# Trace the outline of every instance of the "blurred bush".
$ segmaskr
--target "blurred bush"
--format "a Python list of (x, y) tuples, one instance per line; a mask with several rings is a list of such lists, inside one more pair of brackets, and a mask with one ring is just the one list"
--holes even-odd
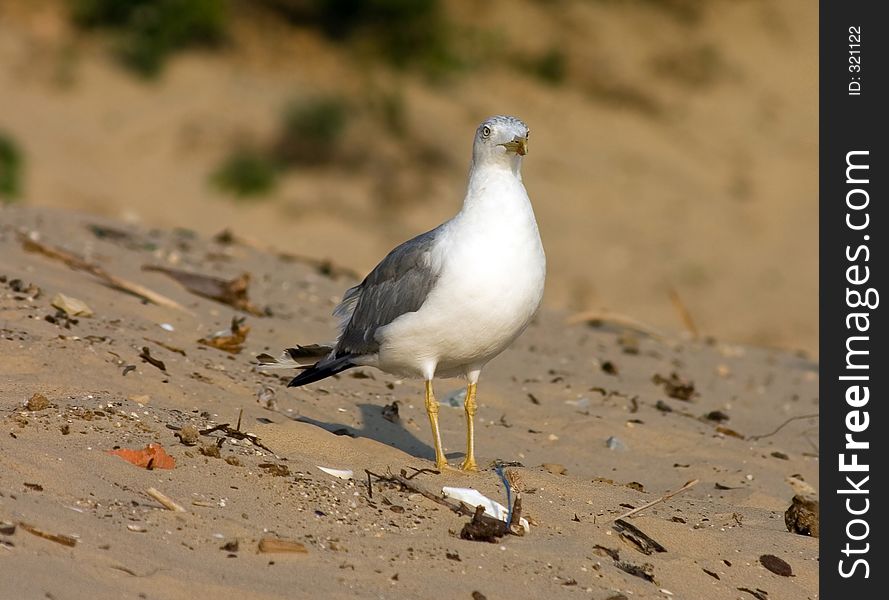
[(554, 47), (537, 56), (521, 57), (517, 59), (517, 65), (524, 71), (532, 75), (541, 81), (553, 86), (562, 84), (565, 80), (567, 75), (567, 57), (563, 51)]
[(440, 76), (464, 65), (456, 49), (454, 26), (446, 17), (440, 0), (258, 0), (292, 22), (317, 27), (328, 37), (337, 40), (349, 40), (376, 51), (392, 65), (400, 68), (417, 67), (433, 76)]
[(347, 122), (347, 107), (344, 101), (336, 96), (322, 96), (316, 98), (295, 100), (289, 103), (284, 111), (280, 133), (275, 148), (275, 156), (286, 165), (301, 164), (316, 164), (330, 161), (337, 152)]
[(16, 142), (7, 134), (0, 132), (0, 203), (10, 203), (18, 199), (21, 194), (23, 164), (24, 160)]
[(236, 150), (228, 157), (211, 177), (212, 182), (222, 190), (239, 198), (253, 197), (267, 194), (274, 189), (278, 175), (278, 168), (275, 162), (263, 151), (241, 148)]
[(90, 29), (109, 29), (117, 32), (116, 54), (125, 65), (141, 75), (151, 77), (160, 73), (166, 60), (172, 53), (188, 47), (217, 45), (224, 39), (228, 13), (226, 0), (70, 0), (72, 4), (72, 16), (77, 25)]

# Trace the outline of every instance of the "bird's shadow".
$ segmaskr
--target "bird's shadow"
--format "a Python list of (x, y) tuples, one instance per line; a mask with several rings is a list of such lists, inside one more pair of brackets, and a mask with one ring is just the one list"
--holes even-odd
[[(363, 403), (358, 405), (361, 412), (361, 427), (357, 428), (340, 423), (328, 422), (304, 416), (290, 417), (296, 421), (306, 423), (319, 427), (337, 435), (345, 435), (370, 439), (398, 449), (414, 457), (423, 459), (434, 460), (435, 456), (434, 448), (418, 438), (412, 433), (403, 427), (400, 421), (393, 422), (383, 417), (383, 407), (377, 404)], [(461, 457), (464, 453), (447, 453), (447, 458)]]

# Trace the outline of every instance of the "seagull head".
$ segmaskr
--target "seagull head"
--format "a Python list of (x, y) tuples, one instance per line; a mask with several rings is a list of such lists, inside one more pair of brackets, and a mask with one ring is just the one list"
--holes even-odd
[(508, 167), (515, 171), (519, 169), (522, 157), (527, 154), (529, 130), (525, 123), (516, 117), (508, 116), (494, 116), (487, 119), (479, 125), (476, 133), (473, 150), (473, 162), (476, 166), (483, 165), (499, 165)]

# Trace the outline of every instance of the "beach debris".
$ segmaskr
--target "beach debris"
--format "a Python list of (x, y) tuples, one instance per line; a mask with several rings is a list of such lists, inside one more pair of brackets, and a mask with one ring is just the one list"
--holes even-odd
[(164, 342), (150, 338), (146, 337), (142, 339), (144, 339), (161, 347), (169, 351), (179, 354), (184, 357), (188, 356), (185, 351), (179, 347), (173, 346)]
[(263, 386), (257, 393), (257, 401), (262, 407), (273, 411), (277, 410), (277, 402), (275, 398), (276, 394), (275, 389), (269, 386)]
[(633, 546), (643, 554), (650, 555), (654, 552), (662, 553), (668, 551), (662, 545), (635, 526), (622, 519), (616, 519), (612, 526), (619, 534), (619, 537)]
[(703, 420), (712, 421), (720, 423), (726, 422), (730, 419), (729, 415), (724, 412), (720, 410), (715, 410), (707, 413), (703, 416)]
[(541, 403), (539, 399), (532, 393), (528, 392), (527, 395), (532, 404), (536, 405), (540, 405)]
[(268, 473), (273, 476), (286, 477), (290, 475), (290, 469), (286, 465), (275, 463), (261, 463), (257, 466), (262, 469)]
[(802, 494), (797, 494), (793, 497), (791, 506), (785, 511), (784, 518), (787, 529), (792, 533), (818, 538), (820, 534), (819, 523), (819, 500)]
[(461, 539), (472, 541), (482, 541), (494, 543), (500, 540), (507, 532), (507, 527), (505, 522), (499, 521), (485, 520), (482, 518), (485, 512), (485, 507), (479, 504), (476, 508), (471, 521), (465, 524), (461, 530), (460, 535)]
[[(667, 493), (656, 499), (641, 506), (632, 509), (615, 518), (614, 521), (616, 522), (620, 520), (628, 518), (642, 511), (688, 490), (699, 483), (699, 479), (694, 479), (687, 482), (681, 487), (673, 491)], [(627, 484), (629, 488), (631, 484)]]
[(467, 389), (461, 387), (460, 389), (454, 390), (446, 394), (442, 402), (447, 405), (453, 408), (463, 408), (464, 406)]
[(600, 556), (607, 556), (615, 561), (619, 560), (619, 550), (609, 548), (598, 544), (593, 547), (594, 553)]
[(159, 324), (159, 326), (166, 331), (170, 332), (174, 332), (175, 330), (174, 326), (172, 324), (168, 323), (163, 323)]
[[(199, 435), (206, 436), (217, 431), (221, 431), (226, 436), (238, 440), (247, 440), (256, 446), (272, 454), (276, 454), (273, 451), (262, 443), (257, 435), (241, 431), (240, 427), (243, 414), (243, 408), (239, 410), (239, 415), (236, 427), (232, 428), (229, 423), (225, 423), (213, 426), (199, 431)], [(221, 438), (217, 443), (220, 445), (223, 444)], [(204, 453), (202, 448), (201, 452)]]
[(51, 300), (51, 305), (55, 308), (65, 313), (66, 317), (89, 317), (93, 316), (94, 312), (86, 303), (79, 299), (58, 292)]
[(399, 414), (399, 402), (396, 400), (382, 408), (382, 415), (384, 419), (393, 423), (398, 423), (400, 419)]
[(131, 294), (151, 303), (188, 312), (183, 306), (167, 297), (141, 285), (110, 274), (101, 267), (61, 248), (47, 245), (37, 240), (34, 234), (29, 235), (21, 235), (20, 240), (25, 251), (43, 254), (49, 258), (63, 262), (71, 269), (84, 271), (92, 275), (111, 288)]
[(208, 346), (233, 354), (240, 353), (250, 330), (249, 326), (244, 325), (246, 317), (233, 317), (229, 329), (218, 331), (204, 338), (199, 339), (197, 343)]
[(264, 316), (264, 312), (251, 302), (248, 297), (248, 290), (251, 278), (250, 274), (246, 272), (231, 280), (227, 280), (213, 276), (196, 273), (155, 265), (143, 265), (142, 270), (152, 272), (158, 272), (171, 277), (193, 294), (219, 302), (255, 316)]
[(341, 479), (348, 480), (354, 478), (354, 473), (352, 470), (344, 469), (339, 469), (331, 468), (327, 467), (317, 466), (317, 468), (326, 473), (334, 477)]
[(107, 453), (118, 456), (135, 466), (145, 468), (149, 470), (156, 469), (173, 469), (175, 466), (175, 459), (166, 453), (166, 452), (160, 444), (152, 443), (141, 449), (119, 449), (106, 451)]
[(16, 528), (16, 524), (12, 522), (3, 520), (5, 521), (0, 521), (0, 535), (10, 536), (15, 534)]
[(615, 364), (611, 361), (605, 361), (601, 363), (601, 367), (602, 371), (609, 375), (616, 376), (619, 374), (618, 370)]
[(694, 382), (682, 379), (677, 373), (673, 372), (669, 377), (664, 377), (659, 374), (655, 374), (652, 378), (653, 383), (657, 385), (663, 385), (666, 396), (683, 401), (690, 401), (696, 395)]
[[(509, 510), (499, 503), (485, 496), (473, 488), (446, 487), (446, 486), (442, 488), (442, 493), (445, 497), (454, 499), (474, 509), (481, 507), (483, 508), (482, 513), (506, 524), (509, 514)], [(526, 533), (530, 532), (530, 525), (526, 519), (520, 517), (519, 522)], [(475, 522), (477, 511), (473, 511), (472, 515)]]
[(792, 567), (785, 561), (779, 557), (769, 554), (759, 556), (759, 561), (767, 570), (780, 576), (787, 577), (793, 576)]
[[(7, 287), (13, 292), (19, 294), (23, 294), (27, 299), (32, 300), (36, 299), (41, 295), (42, 291), (40, 287), (33, 283), (29, 283), (26, 285), (23, 280), (16, 278), (11, 280), (7, 283)], [(5, 277), (2, 281), (5, 282)]]
[(580, 412), (588, 412), (591, 404), (589, 398), (582, 397), (577, 399), (571, 400), (566, 400), (565, 403), (576, 408)]
[(26, 401), (25, 408), (29, 411), (41, 411), (50, 407), (50, 402), (42, 393), (35, 393)]
[(662, 400), (658, 400), (655, 405), (655, 407), (658, 411), (666, 413), (672, 412), (673, 410), (671, 406)]
[[(219, 447), (215, 444), (209, 444), (205, 445), (202, 445), (199, 449), (200, 454), (207, 457), (214, 458), (221, 458), (221, 453)], [(220, 438), (221, 441), (224, 438)]]
[(764, 434), (751, 436), (747, 439), (754, 441), (775, 435), (777, 433), (787, 425), (792, 422), (799, 420), (815, 418), (819, 418), (819, 413), (813, 413), (815, 414), (798, 415), (787, 419), (771, 432)]
[(142, 239), (139, 235), (120, 229), (103, 225), (95, 224), (88, 224), (87, 228), (99, 239), (122, 245), (130, 250), (149, 251), (157, 249), (157, 245), (153, 242)]
[(220, 549), (230, 553), (234, 553), (239, 551), (239, 541), (236, 539), (227, 542), (220, 547)]
[(622, 451), (627, 450), (626, 445), (618, 438), (614, 436), (610, 436), (606, 439), (605, 446), (610, 450), (618, 450)]
[(197, 444), (199, 440), (199, 430), (193, 425), (189, 424), (184, 426), (174, 434), (180, 441), (184, 445), (189, 446), (193, 446)]
[(76, 546), (77, 542), (77, 538), (62, 534), (55, 534), (44, 531), (34, 526), (24, 522), (19, 522), (18, 525), (23, 529), (36, 536), (70, 547)]
[(129, 531), (140, 533), (144, 533), (147, 532), (147, 528), (145, 526), (138, 524), (130, 524), (126, 526)]
[(702, 567), (702, 570), (708, 575), (718, 580), (721, 580), (720, 576), (715, 572)]
[(740, 439), (746, 439), (744, 435), (730, 428), (720, 425), (715, 428), (716, 432), (727, 436), (734, 437)]
[(160, 491), (153, 487), (149, 487), (145, 493), (157, 501), (167, 509), (176, 512), (187, 512), (185, 508)]
[(749, 588), (743, 587), (738, 587), (737, 590), (750, 594), (758, 600), (769, 600), (768, 593), (767, 591), (760, 589), (753, 590)]
[(654, 582), (654, 566), (650, 563), (643, 563), (642, 565), (638, 565), (624, 561), (615, 561), (614, 565), (621, 570), (629, 574), (647, 580), (645, 581)]
[(476, 590), (471, 593), (472, 600), (487, 600), (487, 597), (482, 593), (481, 592)]
[(263, 553), (278, 553), (301, 554), (307, 554), (308, 551), (304, 544), (292, 540), (268, 537), (260, 539), (258, 546), (258, 552)]
[(139, 355), (139, 356), (143, 361), (148, 363), (162, 371), (166, 371), (166, 367), (164, 362), (150, 355), (150, 350), (147, 346), (143, 346)]

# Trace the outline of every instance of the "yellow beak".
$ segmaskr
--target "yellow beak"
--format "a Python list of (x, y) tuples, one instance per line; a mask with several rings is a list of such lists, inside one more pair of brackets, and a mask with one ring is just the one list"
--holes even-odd
[(506, 148), (507, 151), (514, 152), (519, 155), (522, 156), (526, 155), (528, 150), (528, 139), (525, 137), (519, 137), (517, 136), (510, 142), (501, 143), (500, 145)]

